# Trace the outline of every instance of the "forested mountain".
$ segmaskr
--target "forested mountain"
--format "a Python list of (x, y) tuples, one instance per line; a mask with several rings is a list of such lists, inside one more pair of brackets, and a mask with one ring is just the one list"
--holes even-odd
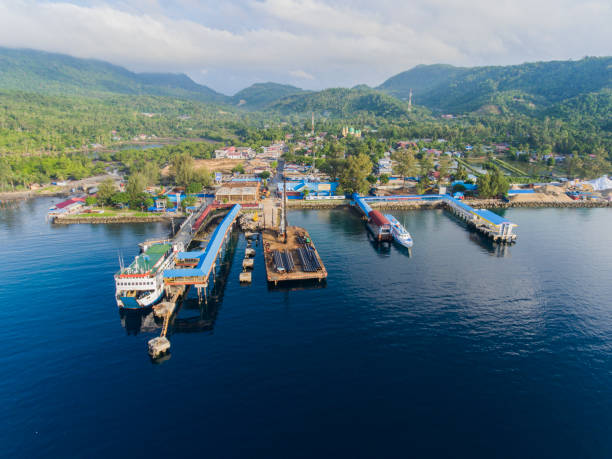
[(251, 110), (256, 110), (264, 108), (273, 103), (285, 97), (306, 92), (302, 89), (294, 86), (269, 82), (267, 83), (256, 83), (236, 93), (231, 99), (233, 104)]
[(378, 91), (369, 89), (357, 89), (333, 88), (317, 92), (310, 92), (286, 97), (272, 104), (267, 108), (284, 114), (313, 112), (327, 114), (334, 117), (350, 117), (363, 111), (373, 115), (383, 117), (400, 117), (408, 115), (408, 107), (407, 103)]
[(438, 87), (449, 83), (457, 78), (463, 73), (470, 69), (465, 68), (455, 67), (451, 65), (441, 64), (436, 64), (432, 65), (419, 65), (409, 70), (398, 74), (388, 79), (377, 88), (387, 93), (399, 98), (408, 100), (410, 89), (412, 89), (414, 94), (421, 96)]
[(404, 116), (408, 113), (406, 100), (413, 89), (413, 106), (424, 106), (436, 112), (467, 113), (498, 115), (558, 116), (567, 119), (575, 119), (577, 111), (599, 124), (604, 123), (612, 108), (608, 90), (612, 90), (612, 57), (586, 58), (576, 61), (557, 61), (532, 63), (510, 66), (496, 66), (464, 68), (447, 65), (421, 65), (390, 78), (374, 90), (362, 84), (351, 89), (337, 88), (320, 91), (306, 91), (293, 86), (274, 83), (257, 83), (229, 97), (197, 83), (184, 74), (135, 73), (116, 65), (96, 60), (75, 58), (67, 55), (31, 50), (0, 48), (0, 89), (34, 92), (49, 95), (65, 95), (95, 97), (112, 94), (160, 96), (236, 106), (252, 111), (269, 110), (284, 113), (326, 112), (333, 116), (351, 116), (353, 112), (367, 112), (375, 116), (390, 117)]
[(66, 55), (32, 50), (0, 48), (0, 89), (16, 90), (53, 95), (84, 95), (89, 96), (110, 93), (132, 95), (152, 95), (173, 97), (210, 102), (224, 102), (229, 98), (207, 87), (196, 83), (184, 74), (133, 73), (122, 67), (98, 60), (76, 58)]
[(606, 88), (612, 88), (612, 57), (590, 57), (575, 61), (556, 61), (531, 63), (509, 66), (496, 66), (464, 68), (442, 65), (418, 66), (389, 79), (377, 88), (393, 95), (404, 98), (408, 97), (409, 89), (413, 88), (413, 102), (433, 109), (459, 113), (472, 112), (493, 107), (498, 110), (545, 109), (567, 100), (591, 93), (596, 93)]

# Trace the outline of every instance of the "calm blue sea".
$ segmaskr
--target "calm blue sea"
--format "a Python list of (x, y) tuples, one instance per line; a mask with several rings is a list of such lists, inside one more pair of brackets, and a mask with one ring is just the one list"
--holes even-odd
[(246, 242), (237, 234), (219, 286), (209, 304), (201, 307), (192, 296), (181, 311), (171, 336), (172, 356), (160, 365), (150, 362), (145, 343), (160, 332), (151, 316), (121, 316), (115, 304), (113, 279), (119, 252), (128, 260), (138, 253), (137, 242), (169, 233), (165, 224), (109, 226), (81, 225), (54, 228), (43, 220), (52, 199), (37, 199), (0, 213), (0, 457), (170, 457), (185, 456), (218, 458), (355, 457), (612, 457), (612, 212), (608, 209), (512, 209), (504, 214), (519, 225), (517, 245), (497, 248), (443, 211), (392, 212), (410, 230), (416, 243), (411, 255), (395, 246), (379, 246), (369, 241), (365, 227), (356, 215), (344, 210), (290, 212), (290, 223), (308, 228), (330, 273), (324, 288), (297, 290), (269, 290), (266, 284), (261, 247), (257, 247), (253, 285), (244, 287), (237, 282)]

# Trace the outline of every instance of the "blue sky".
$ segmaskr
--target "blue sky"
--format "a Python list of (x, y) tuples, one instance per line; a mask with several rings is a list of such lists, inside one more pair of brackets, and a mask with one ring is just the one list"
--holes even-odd
[(254, 82), (271, 81), (292, 84), (309, 89), (360, 84), (378, 85), (388, 77), (419, 64), (446, 63), (465, 66), (511, 64), (540, 60), (563, 59), (612, 54), (612, 2), (605, 0), (409, 0), (404, 1), (282, 0), (201, 1), (194, 0), (74, 1), (0, 0), (0, 46), (32, 48), (106, 60), (137, 71), (182, 72), (218, 91), (230, 94)]

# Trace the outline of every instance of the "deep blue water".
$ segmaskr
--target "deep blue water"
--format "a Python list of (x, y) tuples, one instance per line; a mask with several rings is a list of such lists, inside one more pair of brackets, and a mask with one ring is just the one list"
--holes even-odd
[(171, 337), (171, 359), (154, 365), (146, 353), (146, 342), (159, 332), (148, 317), (120, 317), (113, 298), (118, 251), (130, 260), (141, 240), (167, 234), (167, 225), (88, 226), (53, 227), (43, 221), (51, 199), (28, 201), (17, 209), (0, 210), (0, 327), (0, 443), (3, 457), (137, 457), (193, 455), (200, 457), (612, 457), (612, 212), (608, 209), (513, 209), (505, 215), (520, 225), (518, 244), (502, 249), (494, 246), (442, 211), (393, 212), (410, 230), (416, 243), (411, 256), (396, 247), (371, 244), (361, 220), (347, 210), (290, 212), (290, 222), (309, 229), (330, 274), (325, 288), (292, 291), (267, 289), (261, 247), (257, 247), (253, 284), (242, 288), (237, 281), (246, 242), (236, 234), (235, 259), (226, 265), (229, 274), (207, 307), (200, 308), (193, 297), (183, 306)]

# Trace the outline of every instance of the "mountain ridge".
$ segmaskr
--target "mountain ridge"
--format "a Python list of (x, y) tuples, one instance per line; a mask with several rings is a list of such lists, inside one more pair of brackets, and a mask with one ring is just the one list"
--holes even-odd
[(612, 89), (612, 57), (588, 57), (578, 60), (537, 62), (506, 66), (460, 67), (445, 64), (420, 65), (392, 76), (375, 88), (360, 83), (352, 88), (329, 88), (318, 91), (305, 90), (292, 85), (270, 82), (253, 84), (231, 96), (222, 94), (191, 79), (188, 75), (168, 73), (135, 73), (123, 67), (97, 59), (85, 59), (62, 54), (35, 50), (0, 47), (0, 89), (56, 95), (98, 96), (108, 94), (144, 95), (170, 97), (239, 108), (250, 111), (270, 111), (284, 113), (316, 111), (348, 116), (352, 112), (370, 111), (378, 116), (403, 117), (409, 113), (406, 101), (413, 89), (413, 110), (420, 106), (437, 113), (475, 114), (508, 114), (512, 113), (545, 116), (552, 113), (567, 116), (573, 107), (595, 107), (599, 118), (605, 117), (609, 99), (607, 91)]

